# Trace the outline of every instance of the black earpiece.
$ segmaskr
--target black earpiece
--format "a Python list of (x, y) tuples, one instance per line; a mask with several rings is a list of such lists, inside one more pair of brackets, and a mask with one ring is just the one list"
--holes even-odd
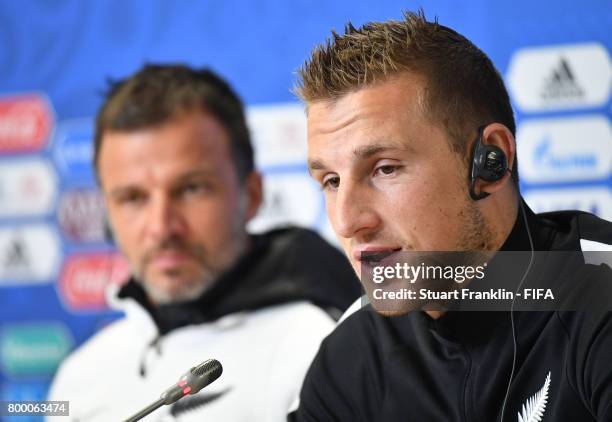
[(501, 179), (508, 170), (508, 165), (505, 153), (497, 145), (487, 145), (482, 142), (484, 126), (480, 126), (478, 136), (474, 143), (470, 176), (470, 195), (473, 200), (479, 200), (486, 197), (490, 194), (485, 192), (475, 193), (475, 185), (478, 177), (488, 182), (493, 182)]

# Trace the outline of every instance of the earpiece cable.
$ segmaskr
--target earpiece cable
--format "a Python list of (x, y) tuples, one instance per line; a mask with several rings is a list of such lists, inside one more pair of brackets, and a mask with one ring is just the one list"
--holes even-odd
[(527, 232), (530, 244), (531, 251), (530, 258), (527, 268), (516, 290), (511, 304), (510, 315), (513, 344), (513, 356), (511, 372), (508, 382), (507, 388), (504, 399), (500, 418), (500, 422), (503, 422), (503, 419), (508, 398), (515, 371), (517, 355), (517, 340), (515, 323), (513, 314), (515, 302), (516, 294), (521, 288), (531, 268), (535, 253), (533, 239), (530, 230), (526, 214), (522, 200), (519, 200), (519, 203), (522, 216)]

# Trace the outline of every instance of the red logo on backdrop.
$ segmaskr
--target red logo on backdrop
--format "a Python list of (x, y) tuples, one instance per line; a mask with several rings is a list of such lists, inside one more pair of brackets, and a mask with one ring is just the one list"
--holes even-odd
[(105, 293), (108, 284), (120, 284), (126, 281), (129, 275), (129, 268), (126, 260), (119, 253), (96, 253), (75, 255), (68, 257), (63, 266), (59, 286), (62, 297), (69, 308), (75, 310), (103, 310), (107, 308)]
[(35, 94), (24, 95), (0, 98), (0, 153), (31, 152), (43, 149), (52, 129), (53, 117), (49, 103), (44, 96)]

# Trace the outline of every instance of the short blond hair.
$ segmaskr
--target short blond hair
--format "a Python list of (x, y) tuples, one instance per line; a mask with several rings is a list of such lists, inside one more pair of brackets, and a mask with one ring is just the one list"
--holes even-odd
[(476, 135), (478, 127), (494, 122), (502, 123), (515, 135), (515, 122), (508, 94), (501, 76), (489, 58), (468, 39), (449, 28), (426, 19), (423, 11), (405, 12), (402, 20), (390, 20), (383, 22), (370, 22), (356, 29), (350, 22), (342, 35), (332, 31), (332, 36), (315, 48), (298, 72), (298, 79), (294, 91), (307, 105), (320, 101), (333, 101), (349, 93), (405, 72), (414, 72), (425, 78), (424, 109), (427, 117), (434, 123), (440, 124), (450, 137), (451, 145), (456, 152), (466, 153), (468, 143)]

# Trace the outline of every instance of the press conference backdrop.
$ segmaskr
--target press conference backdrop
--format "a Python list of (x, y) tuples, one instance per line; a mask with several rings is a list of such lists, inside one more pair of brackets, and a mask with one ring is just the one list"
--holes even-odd
[(122, 259), (104, 239), (102, 204), (91, 169), (93, 118), (109, 80), (125, 77), (145, 63), (178, 62), (211, 67), (226, 77), (248, 104), (248, 117), (257, 150), (257, 162), (266, 177), (265, 205), (251, 227), (254, 232), (289, 222), (311, 227), (332, 238), (319, 188), (308, 177), (305, 165), (305, 119), (302, 107), (290, 92), (297, 69), (313, 46), (324, 39), (332, 28), (340, 30), (348, 19), (355, 24), (401, 16), (401, 10), (423, 6), (427, 15), (463, 33), (488, 53), (507, 80), (519, 124), (517, 134), (522, 191), (534, 210), (583, 209), (612, 220), (612, 175), (611, 90), (612, 8), (609, 1), (583, 1), (578, 5), (556, 1), (437, 1), (433, 2), (342, 0), (331, 2), (266, 0), (245, 2), (219, 1), (104, 0), (100, 1), (69, 0), (63, 1), (3, 1), (0, 7), (0, 400), (32, 400), (44, 398), (55, 370), (64, 356), (117, 315), (108, 309), (103, 295), (108, 283), (120, 283), (128, 272)]

